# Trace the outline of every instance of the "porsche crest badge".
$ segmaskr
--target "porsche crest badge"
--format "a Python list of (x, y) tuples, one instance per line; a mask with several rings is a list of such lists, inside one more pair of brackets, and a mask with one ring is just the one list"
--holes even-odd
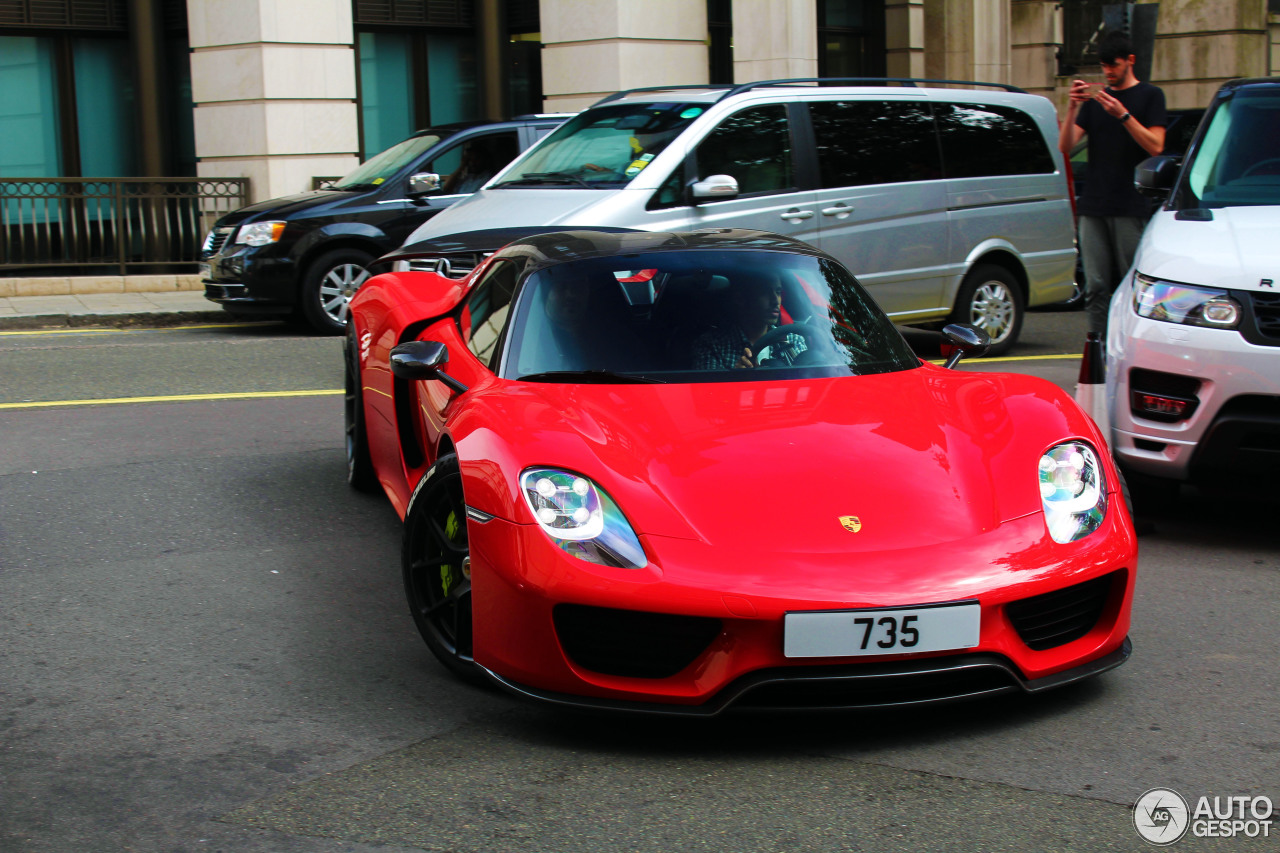
[(856, 516), (840, 516), (839, 520), (842, 526), (849, 532), (856, 533), (860, 531), (862, 527), (862, 521)]

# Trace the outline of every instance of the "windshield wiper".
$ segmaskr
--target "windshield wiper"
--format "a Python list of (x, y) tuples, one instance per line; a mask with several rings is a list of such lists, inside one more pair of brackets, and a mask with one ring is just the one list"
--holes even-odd
[(606, 370), (581, 370), (573, 371), (551, 371), (535, 373), (518, 377), (518, 381), (542, 382), (569, 382), (580, 381), (607, 384), (613, 382), (632, 384), (666, 384), (664, 380), (633, 374), (624, 374)]
[(519, 178), (505, 181), (494, 186), (499, 187), (525, 183), (544, 184), (564, 184), (568, 183), (590, 188), (594, 186), (581, 178), (569, 172), (535, 172), (525, 174)]

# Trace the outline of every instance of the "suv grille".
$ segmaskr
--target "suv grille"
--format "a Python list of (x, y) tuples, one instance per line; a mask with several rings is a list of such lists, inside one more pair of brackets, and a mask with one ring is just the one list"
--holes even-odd
[(220, 226), (212, 229), (207, 236), (202, 248), (202, 257), (206, 258), (218, 253), (230, 236), (235, 230), (235, 226)]
[(720, 633), (721, 623), (719, 619), (623, 610), (562, 603), (554, 608), (553, 619), (560, 642), (569, 658), (577, 665), (592, 671), (610, 675), (643, 678), (666, 678), (678, 673), (695, 660)]
[(444, 256), (425, 258), (414, 258), (405, 262), (408, 271), (437, 273), (456, 280), (464, 278), (474, 270), (482, 261), (493, 252), (483, 253), (461, 253)]
[(1041, 651), (1061, 646), (1085, 636), (1096, 624), (1102, 613), (1115, 578), (1120, 572), (1113, 573), (1062, 589), (1007, 604), (1005, 608), (1006, 613), (1023, 642), (1031, 649)]
[(1251, 292), (1253, 311), (1258, 332), (1268, 345), (1280, 345), (1280, 293), (1273, 293)]

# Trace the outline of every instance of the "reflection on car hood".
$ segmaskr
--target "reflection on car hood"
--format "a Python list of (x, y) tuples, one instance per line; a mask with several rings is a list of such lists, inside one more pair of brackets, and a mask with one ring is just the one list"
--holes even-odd
[(585, 225), (591, 220), (582, 215), (586, 209), (616, 192), (581, 188), (532, 189), (525, 187), (496, 189), (482, 189), (419, 226), (406, 241), (406, 245), (441, 236), (470, 231), (535, 225)]
[[(1042, 380), (1017, 375), (964, 373), (927, 366), (899, 373), (853, 378), (679, 385), (565, 385), (502, 382), (492, 396), (493, 418), (500, 417), (511, 468), (554, 464), (587, 475), (611, 493), (638, 533), (699, 540), (712, 545), (740, 545), (745, 531), (760, 531), (762, 549), (820, 553), (895, 550), (953, 541), (991, 531), (1003, 521), (1041, 511), (1035, 470), (1042, 450), (1071, 435), (1089, 435), (1078, 410), (1061, 390)], [(844, 515), (859, 518), (863, 529), (855, 536), (841, 525)], [(512, 483), (518, 471), (504, 472)]]
[[(1280, 243), (1277, 239), (1277, 227), (1280, 223), (1280, 206), (1249, 206), (1211, 209), (1212, 220), (1179, 219), (1173, 211), (1159, 211), (1147, 226), (1136, 263), (1137, 271), (1150, 276), (1181, 283), (1244, 290), (1269, 290), (1280, 292)], [(1270, 288), (1262, 284), (1263, 280), (1275, 282)]]

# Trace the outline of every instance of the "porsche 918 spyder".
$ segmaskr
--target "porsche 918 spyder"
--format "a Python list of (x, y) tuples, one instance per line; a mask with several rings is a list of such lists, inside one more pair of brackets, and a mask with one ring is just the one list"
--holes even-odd
[[(921, 360), (846, 268), (809, 245), (759, 231), (676, 233), (579, 231), (537, 234), (508, 244), (460, 281), (427, 272), (389, 272), (369, 279), (354, 297), (345, 354), (348, 477), (353, 486), (383, 490), (403, 520), (402, 570), (412, 616), (431, 651), (453, 672), (493, 681), (523, 696), (576, 706), (704, 716), (734, 709), (887, 707), (1047, 689), (1104, 672), (1125, 662), (1138, 548), (1117, 472), (1095, 425), (1065, 391), (1032, 376), (954, 370)], [(959, 351), (981, 350), (983, 335), (971, 327), (948, 329)]]

